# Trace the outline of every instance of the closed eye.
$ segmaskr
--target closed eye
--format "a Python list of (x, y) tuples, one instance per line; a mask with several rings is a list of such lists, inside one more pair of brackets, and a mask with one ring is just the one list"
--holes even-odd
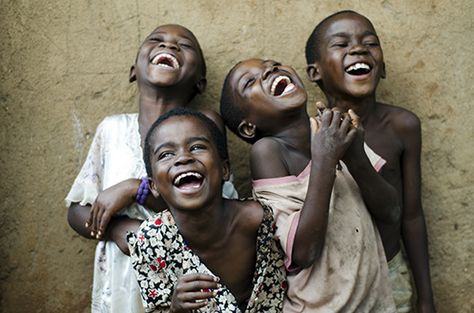
[(194, 48), (192, 43), (185, 41), (182, 41), (178, 42), (178, 44), (180, 47), (189, 48)]
[(255, 82), (255, 78), (253, 77), (251, 78), (250, 78), (247, 80), (246, 81), (244, 85), (244, 88), (247, 88), (251, 86)]
[(154, 36), (155, 37), (150, 37), (149, 36), (148, 41), (157, 42), (161, 42), (164, 40), (160, 37)]
[(348, 43), (346, 42), (335, 42), (337, 43), (333, 43), (332, 46), (335, 47), (347, 47), (348, 45)]
[(372, 41), (368, 42), (365, 42), (364, 45), (368, 46), (375, 47), (379, 46), (379, 43), (377, 42)]

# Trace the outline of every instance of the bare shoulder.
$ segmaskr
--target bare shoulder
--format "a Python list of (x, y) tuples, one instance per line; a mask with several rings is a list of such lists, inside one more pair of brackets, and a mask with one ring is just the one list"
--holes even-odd
[(253, 180), (258, 179), (279, 177), (288, 175), (284, 160), (282, 159), (281, 152), (281, 144), (275, 139), (268, 137), (264, 137), (253, 144), (250, 153), (250, 163)]
[(258, 230), (262, 221), (264, 214), (264, 210), (260, 203), (256, 201), (252, 200), (229, 200), (235, 211), (235, 216), (237, 224), (244, 229), (249, 232), (253, 232)]
[(420, 120), (416, 114), (406, 109), (397, 106), (380, 103), (378, 103), (379, 108), (383, 115), (386, 115), (390, 122), (390, 124), (399, 136), (406, 137), (404, 136), (409, 136), (420, 133), (421, 124)]

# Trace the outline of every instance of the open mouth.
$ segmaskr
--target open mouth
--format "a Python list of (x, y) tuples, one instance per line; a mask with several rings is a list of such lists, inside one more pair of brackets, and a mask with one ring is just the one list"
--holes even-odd
[(368, 74), (371, 70), (371, 66), (366, 63), (359, 62), (351, 65), (345, 69), (346, 73), (357, 76), (362, 75)]
[(177, 188), (185, 190), (189, 190), (198, 189), (202, 184), (204, 177), (200, 173), (194, 172), (186, 172), (180, 174), (174, 179), (173, 183)]
[(291, 81), (291, 79), (287, 76), (279, 76), (274, 79), (270, 91), (272, 96), (282, 96), (287, 94), (293, 91), (296, 87)]
[(170, 54), (166, 53), (155, 55), (151, 61), (151, 63), (160, 67), (171, 69), (179, 69), (179, 64), (176, 58)]

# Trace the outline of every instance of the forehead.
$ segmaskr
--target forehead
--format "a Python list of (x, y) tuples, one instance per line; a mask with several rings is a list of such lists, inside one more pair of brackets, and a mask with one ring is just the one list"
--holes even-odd
[(167, 25), (163, 25), (159, 26), (148, 35), (147, 37), (158, 34), (165, 34), (172, 35), (185, 38), (190, 40), (194, 42), (195, 44), (199, 44), (196, 38), (193, 33), (186, 28), (182, 26), (173, 24), (169, 24)]
[(152, 143), (156, 145), (163, 142), (171, 142), (178, 141), (182, 139), (193, 137), (203, 137), (209, 139), (212, 143), (210, 130), (208, 129), (207, 125), (197, 117), (193, 116), (172, 116), (163, 122), (155, 128), (152, 137)]
[(229, 75), (229, 81), (231, 85), (232, 91), (235, 92), (239, 81), (243, 78), (248, 74), (255, 74), (259, 73), (267, 67), (267, 63), (276, 63), (270, 60), (254, 59), (249, 59), (240, 62), (236, 65), (234, 67), (231, 71)]
[(368, 19), (363, 16), (356, 13), (343, 13), (333, 17), (326, 21), (323, 27), (322, 32), (323, 38), (328, 39), (332, 36), (336, 34), (347, 33), (347, 34), (358, 33), (371, 33), (375, 35), (377, 34), (372, 24)]

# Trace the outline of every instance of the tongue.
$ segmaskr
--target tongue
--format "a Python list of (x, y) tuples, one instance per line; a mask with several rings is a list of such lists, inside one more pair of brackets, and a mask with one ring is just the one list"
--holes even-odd
[(284, 95), (291, 92), (294, 88), (295, 90), (295, 85), (293, 83), (289, 83), (285, 88), (282, 94), (283, 95)]
[(190, 182), (186, 182), (179, 186), (180, 189), (187, 189), (185, 190), (195, 189), (199, 188), (201, 186), (201, 182), (197, 181), (192, 181)]

